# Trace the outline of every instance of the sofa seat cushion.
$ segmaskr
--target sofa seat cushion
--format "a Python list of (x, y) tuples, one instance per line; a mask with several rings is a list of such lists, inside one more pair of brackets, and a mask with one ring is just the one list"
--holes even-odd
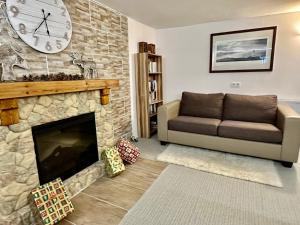
[(260, 123), (268, 123), (275, 124), (276, 119), (277, 115), (277, 96), (273, 95), (250, 96), (249, 95), (226, 94), (224, 102), (224, 111), (223, 120), (229, 120), (242, 121)]
[(222, 93), (210, 94), (204, 94), (188, 92), (183, 92), (180, 106), (180, 110), (179, 115), (182, 116), (192, 116), (196, 117), (209, 118), (222, 119), (224, 94)]
[(281, 131), (278, 128), (271, 124), (263, 123), (259, 123), (239, 121), (235, 121), (225, 120), (226, 121), (222, 121), (219, 127), (218, 131), (218, 135), (222, 137), (239, 139), (253, 141), (271, 143), (275, 143), (277, 144), (282, 143), (283, 136)]
[(218, 125), (222, 122), (218, 119), (204, 118), (199, 117), (183, 116), (179, 116), (175, 118), (168, 121), (168, 129), (171, 130), (179, 131), (184, 132), (194, 133), (206, 135), (212, 135), (217, 136)]

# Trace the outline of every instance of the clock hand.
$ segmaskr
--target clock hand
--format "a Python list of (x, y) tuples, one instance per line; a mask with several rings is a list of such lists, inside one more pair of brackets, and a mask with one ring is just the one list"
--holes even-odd
[(45, 19), (43, 19), (43, 20), (39, 25), (34, 31), (34, 33), (38, 30), (45, 21)]
[(50, 33), (48, 28), (47, 19), (51, 14), (49, 12), (46, 18), (45, 14), (43, 9), (42, 13), (43, 12), (44, 19), (46, 26), (48, 36), (50, 37)]
[[(45, 20), (45, 22), (47, 30), (48, 35), (50, 38), (50, 33), (48, 27), (47, 20)], [(47, 14), (50, 15), (50, 14), (51, 13)]]
[(47, 19), (50, 15), (50, 13), (48, 13), (47, 17), (45, 17), (44, 10), (43, 8), (42, 11), (44, 15), (43, 21), (39, 24), (39, 26), (34, 30), (34, 34), (36, 32)]

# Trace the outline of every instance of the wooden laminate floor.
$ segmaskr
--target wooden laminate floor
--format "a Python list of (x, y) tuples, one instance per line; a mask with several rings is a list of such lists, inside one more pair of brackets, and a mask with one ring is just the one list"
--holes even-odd
[(126, 166), (126, 171), (116, 177), (112, 178), (102, 177), (86, 189), (72, 199), (72, 203), (74, 204), (75, 211), (59, 224), (60, 225), (118, 225), (121, 220), (128, 210), (132, 207), (164, 169), (167, 165), (166, 163), (144, 159), (139, 159), (135, 164)]

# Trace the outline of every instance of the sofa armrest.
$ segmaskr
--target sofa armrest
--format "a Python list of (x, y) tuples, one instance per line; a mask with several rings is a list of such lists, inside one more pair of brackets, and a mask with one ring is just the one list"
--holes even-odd
[(178, 116), (179, 112), (180, 104), (180, 100), (176, 100), (169, 103), (163, 105), (158, 108), (158, 139), (161, 141), (168, 141), (168, 120), (172, 119)]
[(281, 160), (283, 161), (292, 162), (296, 162), (298, 161), (298, 157), (300, 144), (300, 115), (291, 108), (290, 106), (286, 105), (279, 105), (278, 108), (277, 122), (277, 126), (282, 130), (283, 134), (283, 138), (281, 156)]

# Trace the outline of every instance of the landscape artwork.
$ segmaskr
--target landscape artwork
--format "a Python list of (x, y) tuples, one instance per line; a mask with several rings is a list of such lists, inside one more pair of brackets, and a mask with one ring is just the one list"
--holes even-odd
[(237, 31), (223, 33), (211, 34), (211, 48), (210, 71), (211, 73), (218, 72), (246, 72), (271, 71), (273, 67), (273, 62), (275, 43), (275, 39), (276, 27), (269, 28), (261, 28), (249, 30)]
[(216, 62), (228, 62), (249, 61), (265, 61), (265, 60), (267, 56), (267, 44), (268, 40), (267, 38), (264, 38), (260, 39), (248, 40), (226, 41), (217, 43), (216, 58)]

